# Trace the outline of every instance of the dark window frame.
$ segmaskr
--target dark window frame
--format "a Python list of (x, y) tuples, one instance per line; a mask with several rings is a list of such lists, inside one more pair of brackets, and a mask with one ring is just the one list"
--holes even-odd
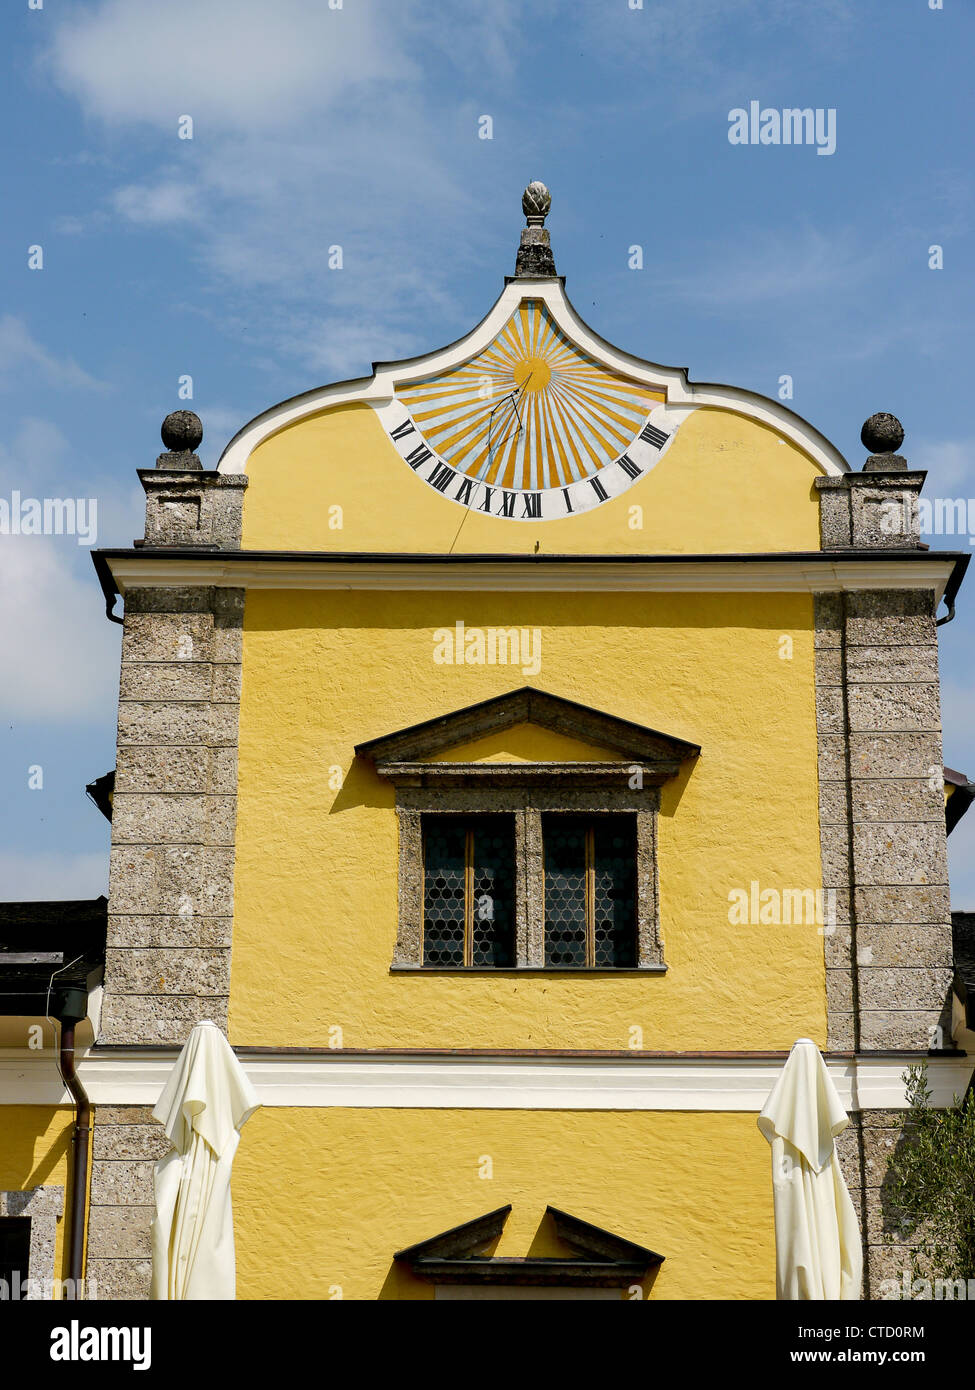
[[(637, 868), (638, 853), (635, 815), (625, 811), (601, 811), (589, 813), (545, 812), (542, 817), (543, 872), (542, 877), (542, 912), (545, 941), (546, 968), (604, 969), (616, 971), (636, 968), (638, 955)], [(583, 892), (583, 941), (584, 960), (580, 963), (550, 961), (551, 947), (549, 919), (549, 870), (545, 849), (546, 828), (562, 817), (578, 822), (583, 829), (584, 839)], [(630, 885), (633, 900), (632, 919), (628, 931), (628, 954), (633, 958), (623, 961), (597, 961), (600, 947), (597, 943), (597, 872), (596, 839), (597, 829), (605, 830), (608, 823), (624, 821), (632, 837)]]
[[(515, 918), (514, 885), (517, 874), (514, 818), (509, 812), (480, 812), (448, 817), (456, 828), (464, 832), (464, 850), (463, 891), (464, 895), (462, 961), (458, 964), (466, 969), (508, 969), (515, 964)], [(475, 960), (475, 955), (483, 953), (484, 943), (476, 940), (477, 875), (478, 871), (476, 848), (477, 831), (492, 830), (486, 822), (510, 821), (504, 828), (511, 833), (511, 895), (504, 914), (510, 918), (505, 934), (511, 937), (506, 949), (498, 951), (496, 941), (494, 945), (496, 953), (508, 958), (501, 961)], [(421, 850), (423, 881), (421, 899), (421, 955), (425, 968), (435, 968), (438, 963), (428, 960), (428, 903), (428, 879), (430, 875), (429, 835), (437, 818), (426, 814), (421, 819)], [(488, 938), (497, 937), (498, 929), (492, 918), (493, 930), (484, 932)]]
[[(659, 928), (659, 897), (657, 867), (657, 823), (660, 789), (656, 786), (629, 787), (628, 782), (622, 786), (567, 789), (533, 785), (432, 788), (397, 786), (396, 805), (399, 833), (398, 935), (390, 970), (430, 973), (614, 973), (662, 973), (666, 970)], [(546, 964), (544, 938), (544, 886), (542, 815), (555, 811), (579, 814), (626, 812), (636, 816), (637, 865), (636, 965), (563, 966)], [(515, 959), (512, 967), (426, 965), (423, 960), (423, 816), (513, 813), (515, 821)]]

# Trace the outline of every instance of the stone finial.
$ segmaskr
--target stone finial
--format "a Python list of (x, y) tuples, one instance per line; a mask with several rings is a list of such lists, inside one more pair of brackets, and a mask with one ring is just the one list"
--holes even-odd
[(161, 436), (167, 451), (158, 456), (156, 468), (136, 470), (147, 496), (145, 539), (134, 541), (135, 546), (166, 547), (189, 547), (207, 549), (239, 549), (241, 544), (243, 491), (248, 481), (245, 475), (222, 474), (217, 470), (205, 470), (194, 450), (202, 441), (203, 427), (199, 417), (191, 411), (179, 410), (168, 415), (162, 423)]
[(166, 416), (161, 427), (161, 438), (167, 449), (176, 452), (195, 450), (203, 439), (203, 428), (201, 420), (193, 411), (177, 410)]
[(908, 467), (907, 460), (896, 452), (904, 440), (904, 430), (899, 420), (890, 412), (876, 412), (864, 424), (861, 431), (861, 443), (871, 452), (864, 465), (864, 471), (906, 471)]
[(536, 180), (531, 182), (526, 188), (522, 197), (522, 207), (529, 226), (536, 225), (542, 225), (551, 207), (551, 195), (547, 187), (541, 182)]
[(203, 439), (203, 427), (200, 418), (192, 411), (178, 410), (166, 415), (161, 427), (161, 437), (167, 451), (157, 457), (157, 468), (181, 471), (194, 471), (203, 469), (201, 462), (195, 451)]
[(821, 476), (814, 481), (820, 497), (821, 544), (824, 550), (876, 548), (897, 549), (927, 548), (921, 540), (919, 497), (926, 476), (924, 470), (912, 469), (905, 457), (895, 452), (905, 437), (900, 420), (888, 412), (877, 412), (865, 422), (861, 431), (861, 442), (871, 451), (860, 473), (850, 472), (837, 476)]
[(879, 412), (872, 415), (864, 424), (861, 431), (861, 443), (874, 454), (893, 453), (897, 451), (904, 439), (904, 431), (900, 422), (893, 414), (886, 412)]
[(522, 230), (515, 271), (515, 278), (556, 278), (556, 271), (550, 241), (550, 234), (543, 224), (551, 206), (551, 196), (547, 187), (539, 181), (532, 181), (525, 190), (522, 199), (522, 206), (527, 226)]

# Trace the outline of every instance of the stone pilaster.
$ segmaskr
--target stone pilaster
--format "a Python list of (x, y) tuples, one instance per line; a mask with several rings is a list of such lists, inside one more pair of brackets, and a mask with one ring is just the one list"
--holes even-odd
[[(229, 993), (244, 589), (203, 586), (130, 589), (125, 596), (104, 991), (99, 1044), (183, 1044), (195, 1023), (210, 1018), (226, 1031)], [(95, 1107), (87, 1269), (101, 1299), (146, 1299), (150, 1284), (154, 1165), (168, 1150), (168, 1139), (146, 1107)], [(192, 412), (174, 412), (163, 424), (164, 453), (153, 470), (138, 470), (147, 498), (145, 540), (135, 544), (164, 548), (238, 549), (240, 545), (243, 491), (248, 479), (204, 471), (193, 451), (202, 438), (202, 425)]]
[[(51, 1297), (51, 1287), (54, 1279), (64, 1277), (55, 1262), (58, 1223), (64, 1221), (64, 1187), (47, 1184), (26, 1189), (0, 1190), (0, 1219), (13, 1218), (28, 1218), (30, 1223), (28, 1259), (28, 1268), (20, 1271), (21, 1278), (27, 1282), (27, 1287), (20, 1295), (24, 1300), (36, 1301)], [(16, 1294), (11, 1293), (8, 1297), (15, 1298)]]
[[(860, 1035), (862, 1049), (906, 1048), (921, 1051), (950, 1045), (950, 991), (952, 975), (952, 942), (949, 896), (934, 592), (928, 591), (853, 592), (846, 600), (846, 667)], [(910, 927), (911, 949), (903, 948), (904, 928)]]
[(150, 1108), (131, 1106), (98, 1106), (94, 1118), (92, 1172), (88, 1230), (87, 1278), (96, 1281), (98, 1301), (148, 1299), (151, 1275), (150, 1228), (154, 1202), (153, 1179), (154, 1163), (166, 1153), (170, 1144), (162, 1127), (152, 1119)]
[(867, 1110), (853, 1117), (850, 1127), (838, 1140), (837, 1147), (841, 1163), (859, 1218), (864, 1241), (864, 1297), (877, 1300), (884, 1296), (883, 1283), (894, 1280), (901, 1288), (903, 1273), (912, 1269), (912, 1242), (904, 1238), (887, 1183), (889, 1165), (902, 1140), (904, 1115), (901, 1111)]
[[(836, 891), (836, 930), (824, 938), (827, 981), (828, 1045), (833, 1050), (910, 1050), (922, 1053), (949, 1044), (952, 943), (942, 782), (942, 757), (934, 591), (891, 590), (815, 596), (816, 698), (820, 767), (820, 829), (824, 887)], [(888, 1162), (900, 1138), (901, 1113), (870, 1111), (857, 1115), (838, 1145), (844, 1172), (860, 1218), (865, 1248), (865, 1297), (879, 1298), (883, 1282), (910, 1268), (910, 1249), (898, 1240), (895, 1218), (883, 1193)]]
[(229, 985), (237, 782), (237, 745), (244, 596), (243, 590), (204, 587), (136, 589), (126, 595), (120, 686), (117, 765), (113, 817), (105, 991), (100, 1043), (183, 1043), (193, 1024), (207, 1017), (226, 1029)]
[(830, 1048), (844, 1050), (910, 1049), (924, 1052), (951, 1037), (948, 1004), (952, 967), (934, 592), (910, 591), (858, 591), (845, 595), (819, 595), (816, 602), (817, 725), (820, 749), (820, 820), (824, 886), (837, 890), (837, 929), (825, 939)]

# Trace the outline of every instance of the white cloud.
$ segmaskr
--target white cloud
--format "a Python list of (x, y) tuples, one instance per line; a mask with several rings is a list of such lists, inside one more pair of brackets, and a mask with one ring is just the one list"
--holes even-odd
[[(231, 332), (237, 315), (252, 341), (259, 316), (262, 352), (305, 364), (310, 385), (366, 374), (373, 359), (403, 356), (439, 345), (416, 340), (414, 324), (436, 306), (448, 331), (463, 327), (443, 290), (447, 273), (476, 275), (498, 256), (491, 217), (470, 187), (470, 160), (507, 157), (476, 140), (477, 113), (490, 112), (531, 151), (531, 101), (551, 24), (592, 53), (594, 101), (617, 101), (619, 65), (652, 64), (677, 98), (686, 92), (686, 68), (705, 37), (739, 23), (798, 24), (808, 13), (807, 0), (783, 0), (770, 18), (760, 0), (690, 0), (673, 7), (647, 0), (644, 11), (582, 7), (569, 12), (556, 0), (534, 0), (531, 25), (517, 0), (474, 6), (467, 1), (349, 0), (337, 11), (322, 0), (177, 0), (98, 0), (58, 24), (46, 60), (61, 88), (78, 100), (86, 116), (118, 127), (147, 122), (171, 134), (172, 145), (154, 168), (151, 155), (111, 198), (113, 213), (142, 229), (195, 229), (188, 251), (220, 290), (224, 331)], [(674, 297), (734, 313), (852, 282), (869, 271), (870, 258), (801, 229), (792, 246), (753, 242), (730, 270), (727, 245), (714, 246), (711, 266), (669, 286)], [(512, 209), (508, 270), (514, 258), (520, 181), (501, 193)], [(583, 119), (577, 93), (565, 93), (564, 139)], [(178, 142), (176, 124), (182, 113), (194, 118), (194, 141)], [(823, 0), (830, 22), (851, 13), (847, 0)], [(328, 266), (331, 246), (342, 247), (343, 269)], [(712, 78), (697, 83), (711, 105), (716, 100)], [(668, 45), (678, 45), (682, 63), (663, 62)], [(521, 178), (536, 177), (535, 152)], [(211, 304), (197, 303), (196, 311), (216, 317)]]
[(34, 853), (18, 851), (0, 851), (0, 881), (5, 901), (48, 901), (90, 899), (108, 894), (109, 853), (70, 853), (42, 852)]
[(356, 323), (334, 322), (320, 326), (297, 345), (301, 355), (311, 368), (332, 377), (338, 377), (358, 365), (364, 371), (367, 363), (371, 365), (373, 361), (394, 361), (406, 357), (415, 342), (411, 334), (391, 330), (388, 323), (377, 320), (359, 319)]
[[(120, 628), (106, 620), (102, 596), (92, 569), (90, 577), (80, 575), (69, 561), (67, 547), (75, 545), (72, 538), (0, 535), (0, 645), (8, 670), (16, 670), (17, 678), (0, 683), (0, 718), (26, 718), (71, 723), (104, 718), (106, 709), (112, 709), (117, 695)], [(91, 565), (86, 554), (81, 563)]]
[(58, 235), (67, 237), (83, 235), (88, 228), (85, 219), (74, 215), (64, 214), (55, 218), (55, 229)]
[(140, 225), (163, 225), (191, 221), (196, 216), (189, 185), (185, 182), (171, 180), (143, 185), (135, 184), (125, 186), (117, 190), (113, 196), (113, 204), (116, 211), (131, 222)]
[(9, 446), (0, 444), (0, 478), (8, 489), (16, 487), (24, 493), (33, 492), (56, 474), (59, 467), (70, 459), (72, 445), (54, 422), (35, 417), (26, 417), (21, 422)]
[(836, 41), (837, 31), (845, 31), (857, 18), (855, 0), (819, 0), (813, 11), (806, 0), (777, 0), (773, 6), (766, 0), (680, 0), (679, 4), (642, 0), (642, 9), (634, 10), (623, 0), (610, 8), (579, 7), (591, 35), (598, 41), (601, 32), (605, 32), (605, 42), (625, 47), (631, 60), (645, 64), (648, 57), (661, 67), (673, 68), (677, 62), (705, 63), (710, 72), (710, 58), (727, 55), (728, 31), (737, 36), (748, 33), (755, 62), (767, 34), (783, 30), (793, 36), (799, 28), (803, 34), (803, 47), (795, 49), (797, 63), (808, 63), (810, 51), (825, 51)]
[(13, 386), (25, 368), (39, 369), (50, 381), (59, 386), (98, 390), (108, 390), (107, 384), (99, 381), (86, 372), (70, 358), (58, 358), (34, 339), (23, 319), (7, 313), (0, 320), (0, 373), (8, 387)]
[[(146, 122), (172, 133), (172, 145), (154, 138), (139, 166), (107, 199), (108, 216), (126, 221), (135, 232), (193, 233), (183, 246), (220, 296), (197, 296), (190, 310), (210, 318), (274, 364), (297, 360), (309, 374), (293, 388), (367, 374), (373, 359), (398, 357), (440, 345), (417, 338), (415, 325), (440, 310), (447, 335), (463, 326), (456, 302), (444, 290), (448, 274), (477, 273), (498, 254), (477, 195), (468, 191), (468, 159), (493, 154), (477, 138), (477, 113), (509, 110), (523, 99), (511, 79), (532, 61), (531, 36), (518, 0), (493, 0), (488, 8), (452, 0), (433, 6), (418, 0), (347, 0), (339, 11), (323, 0), (167, 0), (100, 0), (56, 23), (46, 61), (62, 89), (77, 99), (86, 117), (120, 128)], [(515, 258), (521, 181), (510, 187), (510, 239), (496, 284)], [(181, 113), (194, 116), (194, 141), (177, 140), (176, 119)], [(557, 0), (537, 0), (537, 17), (559, 13)], [(329, 266), (331, 247), (342, 247), (343, 268)], [(462, 74), (461, 108), (451, 74)]]
[[(865, 23), (853, 0), (780, 0), (706, 0), (642, 0), (642, 9), (631, 9), (625, 0), (572, 7), (580, 43), (597, 59), (612, 62), (615, 77), (626, 68), (626, 85), (594, 85), (591, 101), (616, 100), (615, 92), (623, 93), (619, 119), (632, 119), (634, 100), (631, 82), (634, 72), (652, 76), (653, 90), (666, 92), (665, 108), (656, 115), (658, 133), (668, 125), (703, 117), (725, 127), (725, 111), (753, 99), (770, 100), (764, 94), (781, 89), (786, 81), (799, 93), (807, 84), (811, 65), (817, 58), (830, 57), (854, 42), (853, 27)], [(747, 43), (747, 60), (734, 60), (731, 56), (744, 39)], [(798, 98), (783, 101), (782, 105), (805, 105)]]
[(258, 132), (297, 125), (309, 114), (348, 100), (352, 93), (377, 79), (400, 80), (415, 69), (390, 40), (395, 15), (380, 16), (371, 0), (350, 0), (337, 10), (325, 0), (189, 0), (104, 0), (79, 10), (58, 24), (46, 62), (62, 90), (78, 98), (87, 114), (111, 123), (145, 121), (171, 131), (175, 142), (179, 116), (191, 115), (196, 139), (229, 129)]
[[(108, 198), (109, 214), (142, 231), (195, 229), (187, 250), (222, 294), (219, 312), (223, 331), (233, 332), (237, 313), (260, 350), (305, 363), (311, 387), (326, 377), (361, 375), (374, 357), (407, 355), (421, 346), (412, 333), (419, 310), (438, 303), (454, 328), (457, 308), (443, 293), (444, 269), (483, 264), (485, 229), (457, 175), (457, 113), (445, 122), (436, 110), (444, 88), (422, 80), (431, 53), (478, 75), (509, 72), (519, 33), (519, 7), (511, 0), (497, 0), (484, 12), (459, 3), (377, 5), (367, 0), (346, 0), (342, 10), (330, 10), (325, 0), (168, 0), (102, 0), (58, 24), (47, 59), (61, 87), (77, 98), (86, 116), (118, 125), (145, 121), (172, 131), (173, 148), (153, 166), (153, 155)], [(183, 113), (194, 116), (194, 142), (178, 142), (175, 119)], [(464, 119), (472, 150), (478, 150), (474, 104)], [(332, 246), (342, 247), (343, 269), (328, 265)], [(195, 312), (217, 317), (205, 297), (193, 305)], [(252, 334), (256, 317), (261, 320), (261, 339)], [(516, 210), (520, 186), (510, 193)]]
[[(83, 498), (86, 505), (82, 518), (87, 525), (92, 500), (97, 533), (91, 539), (91, 544), (129, 543), (134, 536), (142, 534), (145, 502), (143, 490), (135, 477), (127, 473), (121, 481), (118, 476), (98, 472), (88, 464), (84, 445), (72, 444), (54, 422), (36, 417), (24, 417), (7, 445), (0, 442), (0, 493), (8, 503), (14, 489), (24, 498)], [(70, 556), (71, 562), (88, 579), (88, 557), (83, 553)], [(69, 535), (56, 540), (58, 548), (77, 544)], [(0, 534), (0, 547), (18, 538)], [(31, 536), (23, 539), (28, 543), (42, 543), (43, 538)]]
[(975, 440), (948, 440), (937, 442), (920, 442), (914, 445), (908, 439), (905, 449), (912, 467), (928, 470), (929, 474), (924, 495), (946, 496), (952, 488), (964, 484), (970, 491), (975, 482)]
[[(243, 336), (279, 359), (299, 360), (307, 368), (309, 388), (327, 377), (345, 378), (366, 373), (373, 359), (396, 357), (440, 344), (417, 341), (414, 325), (436, 307), (450, 329), (457, 326), (458, 305), (444, 291), (445, 267), (478, 269), (495, 251), (488, 249), (489, 229), (472, 215), (473, 198), (456, 184), (443, 135), (429, 115), (419, 111), (398, 119), (380, 103), (359, 118), (343, 117), (331, 140), (321, 141), (316, 130), (280, 141), (246, 135), (222, 138), (199, 152), (193, 179), (178, 187), (164, 176), (165, 196), (156, 197), (154, 180), (126, 187), (115, 199), (116, 209), (142, 226), (178, 228), (179, 220), (193, 218), (192, 253), (221, 293), (218, 311), (205, 296), (189, 306), (193, 312), (219, 319), (222, 332)], [(509, 256), (514, 259), (520, 187), (511, 188), (512, 224)], [(331, 268), (332, 247), (341, 247), (342, 268)], [(260, 339), (254, 337), (255, 317), (260, 323)]]

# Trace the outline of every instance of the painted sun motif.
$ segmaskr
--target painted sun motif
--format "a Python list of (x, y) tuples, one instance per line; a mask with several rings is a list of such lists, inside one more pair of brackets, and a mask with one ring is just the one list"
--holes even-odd
[(433, 449), (456, 470), (492, 486), (524, 491), (565, 487), (595, 475), (624, 451), (664, 395), (608, 370), (565, 337), (541, 301), (524, 301), (487, 348), (460, 368), (424, 380), (399, 386), (396, 393)]

